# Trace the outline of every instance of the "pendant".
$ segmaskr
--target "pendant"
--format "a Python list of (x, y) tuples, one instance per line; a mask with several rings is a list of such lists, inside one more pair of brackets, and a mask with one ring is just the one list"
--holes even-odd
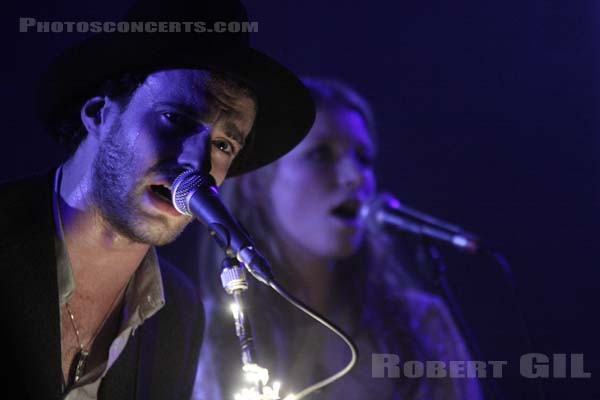
[(77, 383), (85, 373), (85, 369), (89, 353), (82, 349), (77, 352), (75, 359), (76, 363), (73, 373), (72, 382)]

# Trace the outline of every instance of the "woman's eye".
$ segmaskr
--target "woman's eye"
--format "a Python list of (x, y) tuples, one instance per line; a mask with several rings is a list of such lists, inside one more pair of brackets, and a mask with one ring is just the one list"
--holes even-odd
[(334, 155), (332, 149), (328, 146), (319, 146), (307, 152), (307, 158), (312, 161), (323, 162), (332, 160)]

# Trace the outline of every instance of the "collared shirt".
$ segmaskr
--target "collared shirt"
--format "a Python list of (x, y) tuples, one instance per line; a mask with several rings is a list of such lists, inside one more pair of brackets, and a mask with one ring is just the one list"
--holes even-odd
[[(98, 398), (98, 390), (102, 379), (106, 375), (126, 346), (130, 336), (134, 335), (137, 328), (164, 306), (165, 302), (162, 280), (155, 248), (151, 247), (128, 284), (125, 292), (124, 305), (121, 317), (121, 324), (119, 332), (110, 345), (107, 360), (97, 367), (85, 373), (77, 384), (68, 389), (64, 400), (94, 400)], [(69, 300), (75, 291), (76, 287), (70, 260), (64, 242), (57, 238), (56, 243), (57, 250), (58, 290), (59, 300), (61, 307)]]
[[(101, 381), (112, 367), (125, 348), (130, 336), (134, 335), (136, 329), (164, 306), (165, 300), (162, 280), (155, 248), (151, 247), (146, 254), (127, 285), (124, 298), (124, 304), (120, 318), (121, 323), (117, 335), (111, 342), (107, 359), (97, 367), (84, 372), (78, 383), (68, 388), (64, 388), (65, 400), (96, 400)], [(62, 165), (55, 171), (53, 203), (53, 211), (56, 229), (55, 238), (55, 247), (57, 267), (57, 277), (60, 312), (76, 290), (76, 283), (73, 276), (72, 268), (66, 245), (64, 241), (62, 221), (58, 201), (60, 184), (62, 177)]]
[[(151, 247), (129, 282), (124, 297), (124, 305), (121, 317), (122, 322), (117, 335), (110, 344), (108, 359), (96, 368), (86, 371), (78, 383), (67, 389), (64, 400), (97, 400), (99, 387), (102, 379), (108, 372), (123, 351), (130, 337), (134, 334), (137, 328), (164, 306), (165, 302), (162, 280), (155, 248)], [(77, 286), (74, 280), (70, 261), (65, 244), (57, 235), (55, 240), (57, 260), (58, 294), (61, 308), (71, 298)]]

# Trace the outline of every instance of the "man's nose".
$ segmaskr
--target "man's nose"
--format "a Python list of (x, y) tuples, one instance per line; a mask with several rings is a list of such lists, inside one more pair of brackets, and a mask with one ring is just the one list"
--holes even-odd
[(360, 187), (365, 181), (365, 174), (364, 167), (354, 154), (349, 154), (339, 159), (337, 169), (338, 184), (341, 186), (355, 188)]
[(207, 174), (211, 171), (211, 134), (212, 130), (207, 129), (200, 133), (188, 136), (183, 142), (181, 151), (177, 159), (178, 163)]

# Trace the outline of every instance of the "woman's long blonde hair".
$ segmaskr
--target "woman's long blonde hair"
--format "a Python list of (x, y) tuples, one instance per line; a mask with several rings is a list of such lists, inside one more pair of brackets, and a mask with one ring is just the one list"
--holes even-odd
[[(366, 329), (378, 351), (400, 354), (406, 360), (426, 360), (425, 350), (410, 329), (410, 310), (403, 306), (402, 294), (415, 284), (403, 266), (401, 252), (394, 251), (395, 246), (391, 239), (384, 234), (371, 232), (365, 239), (356, 254), (338, 262), (333, 271), (353, 271), (339, 275), (340, 279), (332, 279), (339, 286), (332, 289), (344, 303), (356, 311), (354, 325), (360, 329)], [(275, 277), (288, 277), (292, 272), (285, 269), (287, 261), (278, 237), (275, 233), (271, 210), (267, 193), (279, 165), (275, 162), (258, 170), (227, 181), (220, 190), (222, 199), (240, 222), (250, 232), (258, 247), (272, 264)], [(367, 102), (348, 85), (338, 80), (318, 78), (304, 78), (303, 82), (312, 94), (317, 110), (343, 106), (359, 112), (363, 117), (375, 144), (375, 128), (371, 110)], [(210, 240), (201, 246), (199, 259), (210, 263), (202, 268), (203, 272), (201, 285), (205, 297), (224, 300), (224, 293), (218, 284), (218, 267), (225, 255)], [(407, 383), (404, 379), (402, 390), (405, 394), (411, 394), (419, 380), (414, 379)], [(251, 297), (254, 306), (262, 301), (260, 293)], [(266, 304), (261, 310), (274, 309), (274, 304)], [(217, 330), (213, 329), (213, 340), (219, 342)]]

